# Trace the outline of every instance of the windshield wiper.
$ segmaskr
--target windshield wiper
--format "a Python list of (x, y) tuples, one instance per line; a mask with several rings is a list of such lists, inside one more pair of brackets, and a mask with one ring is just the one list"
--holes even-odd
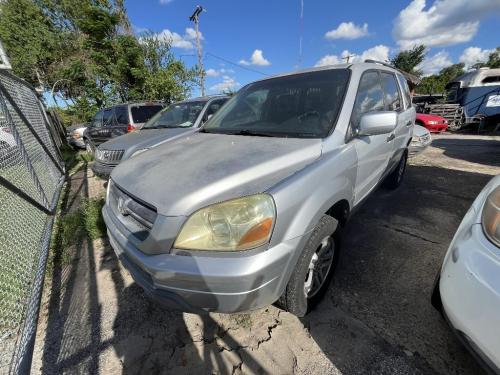
[(276, 137), (277, 135), (273, 133), (258, 131), (251, 130), (247, 129), (243, 129), (236, 132), (230, 132), (226, 134), (236, 135), (251, 136), (271, 137)]

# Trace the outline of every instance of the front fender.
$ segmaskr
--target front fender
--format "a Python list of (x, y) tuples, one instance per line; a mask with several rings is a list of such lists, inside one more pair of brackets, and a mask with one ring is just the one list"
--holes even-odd
[(346, 200), (352, 208), (354, 193), (354, 186), (356, 178), (357, 154), (351, 145), (347, 144), (322, 155), (318, 160), (274, 186), (268, 191), (273, 197), (276, 203), (277, 213), (276, 223), (271, 241), (271, 246), (283, 241), (302, 236), (312, 231), (322, 216), (336, 203), (342, 200)]

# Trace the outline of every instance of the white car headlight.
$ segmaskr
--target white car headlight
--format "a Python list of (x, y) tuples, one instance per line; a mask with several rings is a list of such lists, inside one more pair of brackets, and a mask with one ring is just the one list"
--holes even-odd
[(486, 199), (483, 209), (482, 214), (482, 226), (485, 234), (487, 238), (497, 246), (500, 247), (500, 186), (499, 186), (490, 193)]
[(181, 249), (223, 251), (236, 251), (252, 249), (268, 242), (271, 236), (275, 221), (275, 207), (273, 198), (267, 194), (257, 194), (212, 205), (201, 209), (190, 216), (182, 228), (173, 247)]
[(144, 149), (140, 149), (134, 152), (131, 156), (132, 157), (136, 156), (150, 149), (148, 148), (142, 148)]
[(427, 124), (433, 125), (437, 125), (439, 122), (435, 120), (431, 120), (427, 122), (429, 123)]

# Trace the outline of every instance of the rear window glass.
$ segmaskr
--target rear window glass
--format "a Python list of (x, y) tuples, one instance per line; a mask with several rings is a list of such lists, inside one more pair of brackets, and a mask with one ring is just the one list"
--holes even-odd
[(135, 106), (131, 107), (131, 111), (134, 124), (135, 123), (144, 123), (146, 122), (150, 119), (163, 108), (162, 106), (158, 105), (153, 105), (149, 106)]

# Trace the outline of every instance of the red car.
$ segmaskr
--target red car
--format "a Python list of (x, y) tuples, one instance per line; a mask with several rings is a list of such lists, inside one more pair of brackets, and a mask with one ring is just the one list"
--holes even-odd
[(434, 133), (445, 132), (448, 127), (448, 124), (446, 119), (440, 116), (435, 115), (431, 114), (427, 114), (417, 113), (416, 116), (415, 124), (423, 126), (429, 130), (429, 132)]

